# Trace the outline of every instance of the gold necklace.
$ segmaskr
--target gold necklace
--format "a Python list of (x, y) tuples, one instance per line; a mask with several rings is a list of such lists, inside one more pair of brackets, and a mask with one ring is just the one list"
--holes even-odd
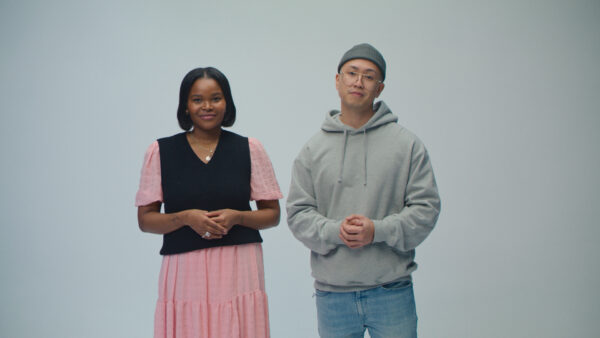
[[(190, 135), (191, 137), (195, 142), (193, 143), (197, 144), (195, 145), (209, 152), (209, 155), (206, 155), (204, 158), (206, 162), (209, 162), (211, 159), (213, 155), (214, 150), (210, 148), (207, 148), (199, 144), (199, 143), (196, 138), (192, 135)], [(218, 141), (217, 139), (217, 143), (218, 145)], [(216, 148), (216, 145), (215, 146)]]
[(209, 149), (211, 148), (206, 148), (198, 144), (197, 145), (197, 146), (208, 151), (209, 153), (209, 155), (205, 156), (205, 159), (207, 162), (210, 161), (213, 155), (213, 150)]

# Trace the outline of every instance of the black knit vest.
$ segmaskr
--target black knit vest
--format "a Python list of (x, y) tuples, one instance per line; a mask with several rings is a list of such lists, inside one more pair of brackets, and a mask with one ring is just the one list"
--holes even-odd
[[(198, 209), (212, 211), (220, 209), (251, 210), (249, 203), (250, 197), (250, 184), (251, 166), (248, 139), (234, 133), (223, 130), (217, 147), (210, 162), (206, 164), (199, 159), (192, 149), (187, 140), (186, 133), (181, 133), (158, 140), (160, 155), (164, 210), (166, 214), (189, 209)], [(163, 236), (163, 244), (160, 254), (165, 255), (174, 254), (212, 247), (262, 242), (262, 239), (258, 231), (243, 226), (236, 225), (220, 240), (205, 240), (187, 225)]]

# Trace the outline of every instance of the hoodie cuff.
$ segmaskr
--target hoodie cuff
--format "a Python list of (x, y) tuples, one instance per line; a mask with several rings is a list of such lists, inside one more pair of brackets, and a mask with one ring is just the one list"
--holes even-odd
[(389, 236), (389, 232), (385, 223), (381, 220), (373, 220), (374, 226), (374, 236), (373, 243), (385, 242), (386, 240)]
[(327, 242), (329, 242), (336, 245), (343, 245), (344, 243), (339, 236), (340, 231), (341, 221), (330, 221), (326, 223), (325, 222), (325, 226), (324, 230)]

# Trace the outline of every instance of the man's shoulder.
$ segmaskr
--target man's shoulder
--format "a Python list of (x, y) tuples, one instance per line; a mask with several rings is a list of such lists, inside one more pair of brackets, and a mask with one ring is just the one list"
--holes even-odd
[(418, 136), (413, 132), (399, 123), (389, 123), (379, 128), (383, 134), (384, 133), (385, 137), (389, 139), (393, 143), (407, 144), (422, 143)]
[(314, 159), (315, 156), (319, 157), (318, 156), (332, 147), (335, 142), (332, 142), (332, 138), (336, 136), (331, 134), (340, 134), (338, 133), (332, 133), (324, 131), (320, 129), (314, 133), (304, 142), (297, 155), (295, 160), (303, 160)]
[(305, 147), (317, 148), (325, 145), (332, 138), (337, 134), (339, 134), (340, 133), (335, 133), (327, 132), (321, 129), (319, 129), (319, 130), (313, 133), (308, 139), (305, 143), (304, 146)]

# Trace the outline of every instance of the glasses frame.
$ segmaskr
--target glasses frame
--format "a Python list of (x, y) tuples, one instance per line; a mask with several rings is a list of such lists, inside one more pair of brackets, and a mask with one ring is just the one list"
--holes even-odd
[[(358, 77), (357, 80), (362, 83), (364, 87), (368, 87), (368, 85), (366, 85), (371, 83), (367, 81), (363, 83), (363, 79), (368, 76), (369, 77), (375, 77), (369, 74), (361, 73), (353, 71), (348, 71), (351, 73), (356, 73)], [(352, 81), (349, 83), (345, 80), (344, 79), (344, 75), (348, 75), (350, 74), (343, 72), (345, 71), (340, 71), (339, 74), (341, 77), (342, 82), (346, 85), (349, 86), (355, 83), (357, 81), (356, 80)], [(383, 83), (384, 82), (378, 79), (374, 79), (374, 81), (372, 84), (373, 88), (377, 87), (378, 85)]]

